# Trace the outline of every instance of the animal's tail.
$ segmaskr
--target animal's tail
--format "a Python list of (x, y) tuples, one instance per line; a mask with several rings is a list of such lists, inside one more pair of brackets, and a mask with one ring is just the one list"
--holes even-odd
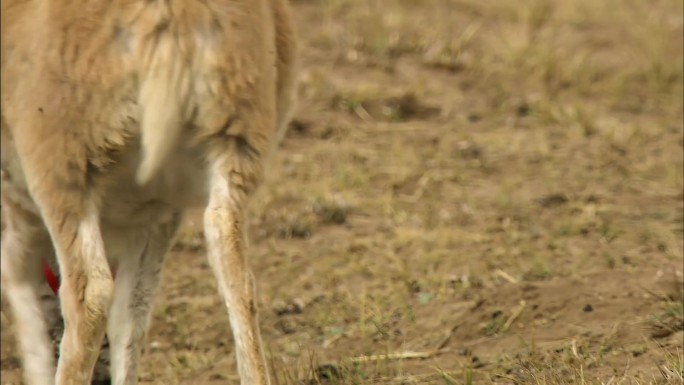
[(155, 45), (146, 53), (145, 62), (139, 98), (139, 104), (142, 109), (141, 127), (142, 159), (138, 169), (136, 179), (139, 184), (144, 184), (152, 178), (166, 160), (177, 143), (181, 133), (189, 96), (191, 72), (189, 66), (185, 61), (176, 42), (169, 36), (164, 36), (159, 38)]

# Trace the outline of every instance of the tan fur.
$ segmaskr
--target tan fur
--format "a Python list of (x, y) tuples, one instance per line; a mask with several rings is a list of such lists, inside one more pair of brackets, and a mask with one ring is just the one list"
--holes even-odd
[[(193, 206), (204, 206), (209, 259), (230, 316), (242, 384), (260, 385), (269, 383), (258, 326), (254, 285), (245, 250), (244, 207), (262, 178), (264, 162), (283, 134), (295, 105), (296, 45), (289, 6), (285, 0), (2, 0), (2, 209), (8, 225), (2, 239), (2, 288), (15, 312), (26, 381), (29, 385), (89, 384), (105, 329), (112, 348), (112, 384), (137, 384), (137, 366), (152, 296), (164, 258), (183, 212)], [(59, 294), (66, 326), (55, 371), (38, 302), (43, 285), (40, 267), (42, 258), (59, 266), (62, 283)], [(109, 266), (118, 266), (116, 281)]]
[(187, 111), (190, 93), (191, 63), (186, 63), (178, 43), (177, 32), (173, 31), (158, 37), (152, 42), (147, 41), (142, 43), (139, 55), (144, 58), (141, 76), (140, 94), (138, 102), (142, 110), (141, 130), (143, 159), (138, 170), (137, 179), (138, 183), (145, 184), (153, 177), (177, 142), (184, 121), (188, 121)]

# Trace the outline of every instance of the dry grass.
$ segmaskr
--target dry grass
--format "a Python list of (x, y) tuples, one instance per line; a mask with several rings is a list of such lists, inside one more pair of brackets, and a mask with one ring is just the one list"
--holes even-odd
[[(295, 3), (306, 46), (302, 108), (265, 189), (257, 200), (253, 242), (265, 303), (304, 302), (299, 310), (264, 314), (278, 384), (609, 384), (671, 384), (681, 377), (681, 307), (643, 287), (661, 287), (665, 281), (681, 282), (682, 246), (682, 4), (674, 1), (551, 1), (491, 2), (433, 0), (368, 2), (359, 0), (301, 1)], [(520, 303), (535, 284), (546, 292)], [(598, 314), (588, 322), (581, 314)], [(644, 313), (625, 310), (638, 305)]]
[[(490, 350), (487, 364), (475, 368), (469, 355), (422, 361), (414, 359), (374, 361), (373, 365), (345, 364), (351, 356), (420, 351), (428, 354), (443, 329), (431, 330), (424, 317), (453, 318), (445, 308), (457, 301), (478, 301), (502, 287), (530, 282), (578, 279), (607, 271), (623, 271), (638, 282), (640, 274), (657, 271), (653, 263), (682, 269), (682, 5), (676, 2), (604, 1), (576, 0), (562, 3), (537, 0), (519, 2), (338, 0), (299, 6), (323, 18), (324, 24), (304, 28), (310, 48), (303, 92), (306, 97), (299, 120), (307, 130), (292, 135), (285, 149), (283, 170), (293, 169), (291, 177), (307, 181), (295, 194), (276, 181), (268, 199), (276, 203), (280, 197), (339, 195), (353, 207), (343, 232), (352, 233), (335, 245), (335, 232), (315, 224), (305, 251), (293, 249), (304, 261), (291, 267), (292, 274), (308, 271), (300, 284), (277, 286), (279, 296), (307, 292), (330, 293), (334, 298), (309, 310), (310, 327), (320, 328), (325, 357), (337, 357), (337, 379), (318, 379), (323, 383), (411, 383), (622, 384), (672, 383), (676, 378), (681, 352), (653, 345), (650, 333), (636, 343), (620, 333), (610, 337), (611, 329), (639, 329), (642, 321), (621, 319), (617, 308), (585, 335), (565, 330), (555, 333), (563, 342), (551, 349), (531, 348), (537, 333), (529, 327), (531, 310), (519, 306), (516, 298), (477, 328), (483, 338), (517, 334), (518, 343), (507, 344), (512, 356)], [(654, 310), (664, 334), (678, 333), (679, 318)], [(289, 161), (293, 150), (307, 161)], [(422, 306), (429, 308), (421, 315), (410, 315)], [(516, 331), (518, 317), (528, 326)], [(641, 349), (652, 362), (643, 365)], [(422, 329), (422, 337), (405, 330)], [(584, 280), (584, 285), (607, 285)], [(620, 292), (618, 281), (610, 289)], [(494, 272), (505, 271), (507, 279)]]

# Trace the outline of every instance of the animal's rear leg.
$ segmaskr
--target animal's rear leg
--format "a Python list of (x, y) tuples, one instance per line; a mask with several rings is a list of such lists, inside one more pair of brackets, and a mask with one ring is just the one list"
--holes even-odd
[(49, 258), (53, 252), (50, 238), (39, 217), (23, 209), (4, 197), (2, 204), (3, 215), (6, 225), (2, 235), (2, 245), (0, 253), (2, 260), (2, 288), (11, 307), (24, 371), (24, 380), (29, 385), (40, 385), (53, 384), (55, 372), (53, 350), (48, 334), (45, 316), (41, 304), (40, 295), (44, 288), (41, 266), (43, 258)]
[(134, 385), (138, 383), (138, 363), (152, 305), (152, 298), (158, 285), (165, 255), (170, 247), (171, 241), (180, 223), (180, 215), (176, 213), (170, 222), (151, 228), (142, 249), (131, 250), (131, 255), (124, 258), (118, 268), (115, 286), (115, 297), (108, 323), (108, 337), (111, 343), (111, 360), (112, 385)]
[(297, 76), (298, 72), (297, 41), (292, 18), (291, 6), (287, 0), (272, 0), (274, 13), (276, 40), (276, 54), (277, 79), (276, 90), (277, 118), (276, 122), (277, 126), (276, 143), (281, 142), (285, 135), (297, 102)]
[[(45, 314), (49, 333), (54, 353), (54, 357), (58, 360), (60, 343), (61, 343), (64, 331), (64, 321), (61, 313), (61, 309), (59, 303), (59, 297), (48, 288), (42, 298), (43, 309)], [(105, 336), (99, 356), (94, 369), (92, 383), (94, 385), (109, 385), (111, 381), (110, 377), (110, 348), (108, 339)]]
[[(65, 328), (60, 348), (55, 381), (57, 385), (90, 385), (93, 369), (100, 350), (105, 331), (107, 315), (113, 295), (113, 279), (106, 256), (100, 229), (100, 220), (97, 207), (91, 196), (84, 171), (72, 160), (56, 159), (49, 173), (42, 173), (43, 169), (35, 164), (36, 158), (23, 156), (26, 166), (25, 173), (34, 201), (40, 209), (43, 221), (48, 230), (59, 262), (61, 283), (59, 290), (60, 303), (64, 320)], [(36, 155), (37, 151), (28, 155)]]
[(104, 251), (104, 246), (99, 226), (99, 216), (94, 203), (84, 200), (82, 209), (74, 212), (45, 209), (45, 222), (50, 230), (57, 253), (62, 273), (62, 281), (59, 293), (65, 324), (65, 330), (60, 347), (60, 355), (57, 370), (57, 385), (90, 385), (94, 366), (100, 350), (106, 327), (106, 321), (113, 294), (113, 279)]
[(218, 282), (218, 286), (227, 307), (234, 338), (238, 368), (242, 384), (265, 385), (270, 383), (266, 367), (258, 322), (254, 282), (246, 253), (245, 225), (244, 214), (247, 199), (258, 182), (261, 172), (260, 150), (252, 146), (245, 138), (230, 136), (226, 138), (227, 148), (211, 165), (209, 202), (204, 215), (205, 233), (207, 242), (209, 261)]

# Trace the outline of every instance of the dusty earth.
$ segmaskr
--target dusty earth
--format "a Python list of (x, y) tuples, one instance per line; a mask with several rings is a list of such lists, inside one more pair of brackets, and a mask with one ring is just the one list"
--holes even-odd
[[(682, 334), (683, 202), (682, 2), (669, 0), (478, 1), (474, 0), (298, 0), (293, 3), (302, 41), (302, 104), (286, 140), (271, 163), (268, 179), (251, 206), (251, 261), (258, 279), (262, 329), (276, 384), (681, 384), (684, 366)], [(203, 253), (198, 215), (192, 214), (168, 262), (140, 373), (143, 384), (238, 384), (228, 320)], [(9, 312), (2, 309), (2, 384), (20, 384)]]

